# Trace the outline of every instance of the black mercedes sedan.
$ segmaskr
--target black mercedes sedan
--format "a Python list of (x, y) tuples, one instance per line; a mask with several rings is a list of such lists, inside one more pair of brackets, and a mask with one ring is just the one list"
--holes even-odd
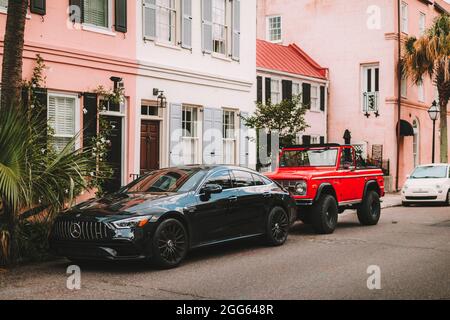
[(170, 268), (179, 265), (190, 249), (232, 240), (261, 236), (269, 245), (280, 246), (286, 241), (290, 225), (295, 221), (295, 202), (286, 191), (269, 179), (252, 170), (230, 166), (187, 166), (157, 170), (146, 174), (117, 192), (99, 199), (93, 199), (75, 206), (63, 213), (56, 219), (50, 235), (50, 248), (57, 255), (66, 257), (73, 261), (98, 260), (148, 260), (162, 268)]

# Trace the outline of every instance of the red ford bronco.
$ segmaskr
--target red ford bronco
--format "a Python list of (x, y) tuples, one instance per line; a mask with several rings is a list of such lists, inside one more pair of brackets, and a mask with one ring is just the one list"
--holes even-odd
[(376, 225), (379, 221), (381, 209), (380, 198), (384, 196), (384, 183), (382, 169), (366, 166), (361, 159), (357, 159), (355, 149), (350, 145), (327, 144), (322, 145), (294, 146), (285, 148), (280, 152), (278, 169), (274, 172), (265, 174), (270, 178), (290, 191), (291, 195), (296, 201), (298, 209), (298, 218), (307, 224), (311, 224), (316, 233), (325, 234), (333, 233), (337, 224), (338, 214), (344, 212), (345, 209), (356, 209), (359, 221), (363, 225)]

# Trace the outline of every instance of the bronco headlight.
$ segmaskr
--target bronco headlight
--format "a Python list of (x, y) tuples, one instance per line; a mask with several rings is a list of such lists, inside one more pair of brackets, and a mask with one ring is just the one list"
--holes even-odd
[(306, 195), (307, 189), (307, 185), (306, 181), (300, 181), (296, 183), (295, 190), (295, 194), (300, 195)]
[(150, 215), (146, 216), (142, 216), (124, 219), (113, 222), (112, 223), (116, 228), (121, 229), (137, 227), (142, 227), (146, 225), (152, 218), (152, 217), (153, 216)]

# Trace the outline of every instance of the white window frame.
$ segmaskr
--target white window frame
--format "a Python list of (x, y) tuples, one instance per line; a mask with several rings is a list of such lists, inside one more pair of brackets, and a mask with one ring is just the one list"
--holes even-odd
[(112, 31), (113, 23), (113, 9), (114, 3), (113, 5), (113, 0), (107, 0), (108, 2), (108, 25), (107, 27), (94, 25), (94, 24), (83, 22), (82, 25), (83, 30), (91, 31), (96, 32), (103, 33), (109, 35), (114, 35), (116, 34)]
[(426, 14), (422, 12), (419, 12), (419, 36), (425, 35), (424, 34), (426, 30)]
[[(320, 111), (320, 86), (316, 84), (311, 84), (311, 102), (310, 111)], [(315, 91), (315, 95), (313, 94)]]
[[(237, 163), (238, 156), (237, 153), (238, 147), (237, 143), (238, 139), (237, 135), (238, 127), (237, 128), (238, 120), (238, 111), (233, 109), (223, 109), (223, 124), (222, 122), (223, 130), (223, 160), (224, 164), (228, 164), (233, 165)], [(225, 122), (225, 113), (233, 114), (233, 122), (227, 125)], [(230, 144), (233, 152), (231, 161), (227, 161), (227, 149)], [(232, 134), (230, 137), (227, 133), (230, 129), (229, 125), (233, 126), (232, 130)]]
[[(270, 100), (272, 104), (277, 104), (281, 102), (282, 98), (282, 94), (281, 79), (277, 78), (271, 78), (271, 89), (270, 87), (271, 93)], [(274, 90), (274, 83), (277, 83), (277, 87), (278, 87), (277, 91)], [(277, 97), (278, 98), (274, 99), (273, 98), (275, 94)]]
[[(174, 7), (168, 7), (160, 3), (161, 0), (156, 0), (155, 8), (156, 12), (155, 18), (156, 18), (155, 25), (156, 23), (156, 37), (153, 39), (162, 44), (167, 44), (172, 46), (176, 46), (178, 41), (178, 30), (180, 27), (179, 16), (180, 18), (180, 12), (179, 1), (175, 0), (170, 0)], [(161, 24), (160, 22), (162, 10), (166, 10), (171, 12), (174, 16), (173, 20), (172, 25), (168, 25), (171, 31), (172, 40), (167, 40), (161, 37), (161, 32), (160, 28)], [(143, 22), (145, 23), (145, 19)]]
[(320, 137), (322, 136), (318, 135), (310, 135), (311, 139), (311, 144), (320, 144)]
[[(380, 67), (379, 63), (374, 63), (372, 64), (362, 64), (361, 67), (361, 110), (364, 111), (365, 105), (364, 107), (365, 101), (365, 93), (375, 93), (376, 96), (378, 93), (378, 99), (379, 97), (379, 93), (381, 81), (380, 72)], [(368, 72), (366, 72), (370, 69), (372, 70), (371, 75), (371, 91), (369, 92), (368, 89), (368, 81), (367, 76)], [(378, 91), (376, 91), (376, 69), (378, 69)], [(379, 102), (377, 99), (378, 105), (378, 110), (379, 108)]]
[(401, 30), (402, 32), (407, 34), (408, 32), (408, 26), (409, 22), (408, 13), (408, 5), (407, 3), (402, 1), (401, 6)]
[[(280, 15), (272, 15), (266, 17), (266, 37), (267, 41), (274, 43), (281, 43), (282, 41), (282, 35), (283, 25), (282, 16)], [(271, 28), (271, 19), (276, 19), (279, 18), (280, 20), (280, 26), (279, 31), (280, 29), (280, 38), (278, 39), (273, 39), (271, 38), (272, 30), (276, 30), (273, 28)]]
[[(201, 125), (200, 127), (201, 122), (202, 108), (198, 106), (195, 106), (187, 104), (182, 104), (182, 135), (181, 139), (183, 144), (183, 160), (185, 165), (196, 164), (200, 163), (201, 157)], [(194, 128), (194, 132), (187, 133), (184, 129), (185, 124), (189, 121), (184, 120), (184, 114), (189, 111), (193, 114), (194, 110), (196, 114), (196, 119), (191, 118), (189, 122), (191, 124), (191, 129)], [(187, 152), (187, 148), (184, 147), (187, 145), (189, 145), (190, 152)], [(188, 154), (192, 157), (187, 161), (186, 156)]]
[[(74, 135), (70, 136), (66, 135), (59, 135), (55, 133), (54, 135), (55, 137), (68, 138), (72, 138), (77, 135), (81, 128), (80, 121), (81, 116), (80, 115), (80, 100), (77, 94), (64, 93), (58, 92), (48, 92), (47, 97), (47, 107), (48, 107), (50, 100), (51, 97), (60, 98), (70, 98), (75, 100), (74, 121), (75, 121), (74, 126)], [(80, 148), (81, 144), (81, 140), (82, 139), (78, 138), (75, 144), (75, 149), (76, 149)], [(49, 116), (47, 112), (47, 119), (49, 122)]]
[(5, 6), (0, 5), (0, 13), (4, 13), (7, 14), (7, 3), (8, 3), (7, 1)]
[[(227, 0), (212, 0), (212, 37), (213, 45), (212, 43), (213, 54), (223, 56), (227, 56), (228, 52), (229, 44), (229, 34), (230, 30), (229, 25), (229, 8)], [(215, 5), (216, 1), (223, 1), (224, 5), (224, 18), (223, 16), (224, 25), (219, 21), (214, 20), (216, 17), (214, 13), (216, 8)], [(222, 39), (215, 37), (216, 28), (223, 28), (224, 38)], [(216, 51), (215, 43), (217, 41), (223, 41), (223, 52)]]
[(403, 98), (407, 98), (408, 92), (408, 83), (407, 78), (403, 77), (401, 80), (401, 97)]
[(425, 102), (425, 92), (423, 80), (417, 85), (418, 101), (421, 102)]

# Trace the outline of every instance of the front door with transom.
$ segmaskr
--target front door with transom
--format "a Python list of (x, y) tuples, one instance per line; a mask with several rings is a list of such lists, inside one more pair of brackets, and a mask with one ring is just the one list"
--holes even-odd
[(159, 160), (160, 156), (159, 152), (160, 142), (160, 122), (158, 121), (143, 120), (141, 123), (140, 155), (140, 174), (143, 174), (149, 171), (159, 169), (160, 165)]

